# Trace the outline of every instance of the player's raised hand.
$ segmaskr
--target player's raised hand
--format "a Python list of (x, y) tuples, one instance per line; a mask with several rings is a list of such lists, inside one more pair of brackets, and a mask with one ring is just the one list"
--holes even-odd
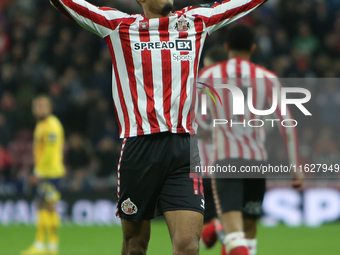
[(293, 171), (291, 172), (292, 178), (292, 186), (294, 189), (298, 189), (302, 187), (304, 179), (304, 173), (300, 171)]
[(38, 182), (38, 177), (36, 175), (32, 174), (29, 179), (29, 182), (31, 186), (36, 186)]

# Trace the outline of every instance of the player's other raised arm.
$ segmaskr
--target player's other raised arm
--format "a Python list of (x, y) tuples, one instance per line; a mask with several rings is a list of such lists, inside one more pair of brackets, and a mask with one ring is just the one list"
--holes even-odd
[(84, 0), (50, 0), (51, 4), (57, 9), (68, 17), (75, 21), (84, 28), (104, 38), (117, 28), (121, 21), (125, 17), (129, 15), (112, 8), (102, 7), (100, 8)]
[[(276, 87), (278, 91), (278, 105), (276, 110), (274, 113), (275, 118), (279, 120), (277, 123), (284, 143), (288, 154), (289, 163), (297, 168), (299, 164), (298, 142), (297, 133), (294, 120), (292, 114), (287, 106), (286, 112), (286, 116), (282, 114), (281, 103), (281, 98), (280, 94), (281, 88), (281, 84), (277, 78), (273, 78), (269, 81), (273, 83), (274, 86), (269, 86), (267, 99), (271, 97), (272, 93), (272, 87)], [(299, 171), (294, 171), (294, 168), (291, 169), (292, 181), (292, 186), (295, 188), (299, 188), (302, 186), (304, 178), (304, 174)], [(285, 127), (280, 124), (284, 120), (287, 127)], [(271, 98), (267, 103), (271, 106), (272, 104)]]
[(209, 34), (218, 29), (246, 15), (260, 6), (268, 0), (220, 0), (214, 3), (200, 5), (199, 9), (194, 7), (191, 11), (190, 9), (189, 12), (193, 12), (193, 16), (194, 15), (200, 16), (203, 20), (205, 24)]

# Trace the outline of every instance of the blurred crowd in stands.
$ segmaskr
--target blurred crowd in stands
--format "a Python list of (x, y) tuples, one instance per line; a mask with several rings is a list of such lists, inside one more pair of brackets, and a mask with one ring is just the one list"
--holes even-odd
[[(59, 13), (50, 5), (48, 0), (1, 0), (0, 7), (0, 182), (15, 182), (18, 187), (24, 188), (32, 169), (32, 133), (35, 123), (31, 110), (32, 99), (39, 93), (48, 93), (54, 101), (54, 113), (63, 122), (66, 132), (65, 162), (69, 171), (64, 183), (64, 188), (76, 191), (109, 188), (115, 185), (115, 175), (120, 149), (120, 141), (118, 137), (118, 129), (111, 97), (111, 58), (105, 42), (100, 38), (83, 29)], [(320, 78), (331, 78), (340, 77), (340, 0), (271, 0), (258, 10), (239, 21), (255, 27), (258, 47), (252, 61), (274, 71), (279, 77)], [(303, 162), (335, 162), (339, 158), (340, 138), (338, 131), (340, 127), (340, 85), (336, 84), (316, 84), (308, 89), (312, 90), (313, 99), (309, 106), (310, 111), (317, 116), (307, 120), (298, 126), (301, 153)], [(128, 13), (138, 13), (142, 11), (135, 0), (90, 0), (94, 5), (114, 7)], [(286, 157), (284, 147), (277, 146), (277, 137), (269, 134), (268, 147), (272, 157), (284, 161)], [(214, 33), (207, 39), (205, 50), (223, 43), (227, 27)], [(195, 0), (176, 0), (176, 8), (206, 2)]]

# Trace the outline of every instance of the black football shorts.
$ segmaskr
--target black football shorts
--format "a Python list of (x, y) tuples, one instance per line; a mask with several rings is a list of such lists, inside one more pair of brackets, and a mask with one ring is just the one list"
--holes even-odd
[(208, 223), (209, 222), (213, 219), (217, 217), (217, 214), (214, 199), (213, 194), (211, 180), (212, 182), (211, 178), (203, 178), (204, 193), (205, 203), (206, 204), (204, 218), (204, 223)]
[[(242, 211), (244, 217), (256, 219), (262, 217), (262, 204), (266, 189), (266, 179), (262, 178), (243, 179), (239, 178), (235, 179), (227, 178), (212, 178), (212, 185), (215, 201), (216, 206), (218, 214), (221, 214), (232, 211)], [(234, 165), (238, 167), (248, 165), (259, 165), (265, 163), (251, 160), (235, 159), (225, 159), (217, 162), (218, 165)]]
[(117, 216), (126, 220), (135, 221), (148, 220), (154, 218), (156, 212), (162, 214), (167, 211), (182, 210), (186, 210), (195, 211), (204, 214), (205, 201), (204, 200), (202, 179), (194, 175), (190, 174), (190, 170), (200, 165), (200, 161), (197, 144), (197, 137), (189, 134), (175, 134), (168, 132), (134, 137), (124, 139), (122, 147), (121, 156), (118, 169), (118, 195)]

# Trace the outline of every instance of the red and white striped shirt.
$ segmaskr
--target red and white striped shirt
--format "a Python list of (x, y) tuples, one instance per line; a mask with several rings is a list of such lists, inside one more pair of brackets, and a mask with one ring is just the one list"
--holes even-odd
[(56, 8), (85, 28), (104, 38), (110, 49), (113, 65), (113, 98), (120, 131), (120, 138), (169, 131), (175, 133), (195, 133), (196, 126), (194, 113), (196, 94), (195, 81), (203, 44), (208, 34), (230, 23), (252, 11), (267, 0), (226, 0), (219, 3), (208, 4), (195, 7), (188, 7), (175, 12), (171, 17), (148, 19), (143, 15), (137, 14), (130, 15), (111, 8), (103, 7), (99, 8), (83, 0), (49, 0)]
[(201, 165), (206, 166), (208, 166), (214, 164), (213, 153), (212, 154), (213, 150), (214, 147), (212, 142), (206, 141), (202, 139), (198, 139), (198, 143), (199, 153), (201, 161)]
[[(200, 81), (211, 81), (210, 85), (214, 85), (212, 78), (221, 79), (237, 79), (237, 85), (246, 88), (251, 86), (253, 90), (253, 104), (255, 109), (260, 110), (268, 109), (272, 104), (272, 91), (273, 87), (281, 88), (280, 83), (275, 74), (260, 66), (254, 64), (247, 60), (239, 58), (233, 58), (227, 61), (219, 63), (202, 70), (199, 75)], [(217, 125), (212, 128), (214, 144), (214, 160), (221, 160), (227, 158), (237, 158), (249, 160), (267, 161), (267, 152), (265, 148), (265, 131), (263, 127), (256, 128), (240, 124), (231, 126), (229, 125)], [(216, 91), (222, 99), (223, 107), (214, 105), (212, 100), (208, 100), (208, 106), (213, 119), (233, 120), (237, 115), (233, 115), (233, 103), (232, 94), (226, 89), (216, 88)], [(297, 136), (295, 127), (285, 127), (278, 125), (288, 153), (290, 164), (298, 164)], [(281, 102), (278, 98), (278, 105), (274, 115), (280, 122), (285, 119), (285, 126), (295, 126), (291, 120), (292, 116), (288, 108), (287, 114), (283, 116), (281, 112)], [(245, 120), (256, 119), (263, 119), (263, 116), (257, 116), (250, 112), (249, 108), (245, 105), (243, 114), (237, 122), (241, 123)], [(197, 121), (202, 128), (208, 127), (201, 115), (197, 115)], [(241, 82), (243, 77), (247, 82)], [(251, 125), (259, 125), (257, 122)]]

